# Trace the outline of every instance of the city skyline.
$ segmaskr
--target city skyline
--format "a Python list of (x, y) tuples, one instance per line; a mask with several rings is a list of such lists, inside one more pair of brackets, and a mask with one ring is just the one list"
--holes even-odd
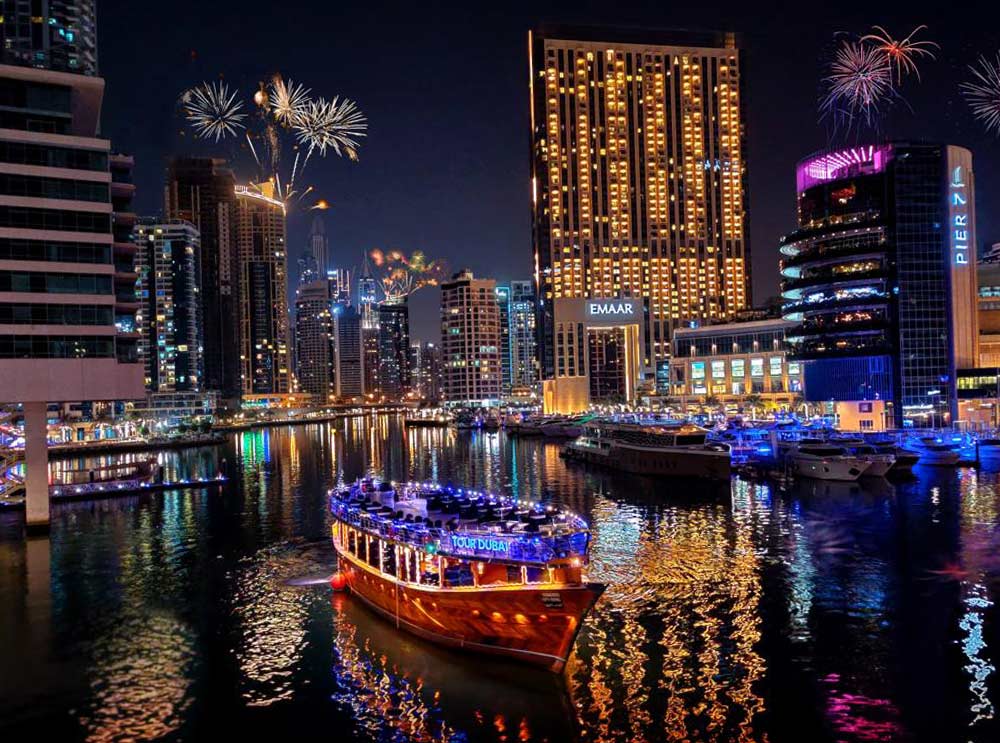
[[(585, 3), (511, 7), (500, 14), (481, 16), (445, 5), (384, 15), (376, 6), (346, 9), (329, 22), (330, 44), (286, 46), (279, 32), (296, 13), (296, 4), (278, 9), (254, 5), (257, 22), (238, 46), (217, 44), (228, 14), (201, 15), (192, 39), (183, 48), (166, 37), (149, 39), (159, 54), (149, 54), (147, 69), (157, 91), (141, 124), (126, 125), (130, 89), (144, 81), (133, 73), (131, 57), (113, 38), (141, 25), (148, 13), (135, 6), (104, 14), (101, 68), (109, 83), (104, 125), (119, 147), (136, 153), (139, 211), (156, 214), (165, 151), (212, 153), (213, 149), (177, 135), (182, 126), (175, 109), (176, 94), (186, 86), (222, 75), (233, 84), (253, 83), (275, 70), (314, 86), (332, 85), (357, 101), (374, 124), (357, 164), (334, 159), (311, 167), (318, 193), (332, 204), (325, 216), (332, 265), (355, 268), (363, 251), (378, 248), (418, 249), (502, 282), (530, 277), (531, 267), (528, 154), (524, 133), (528, 125), (527, 32), (544, 21), (739, 31), (747, 51), (747, 97), (750, 236), (754, 297), (758, 302), (777, 294), (777, 242), (795, 219), (794, 165), (800, 158), (829, 144), (825, 127), (816, 121), (822, 67), (835, 31), (866, 32), (876, 22), (899, 32), (927, 22), (927, 35), (942, 45), (937, 62), (922, 67), (922, 83), (906, 91), (913, 114), (899, 106), (884, 129), (885, 136), (948, 141), (972, 149), (977, 161), (981, 201), (1000, 185), (989, 172), (1000, 157), (1000, 145), (976, 123), (956, 87), (980, 53), (993, 54), (993, 42), (942, 10), (929, 13), (885, 6), (876, 15), (859, 4), (838, 9), (837, 19), (818, 22), (807, 16), (785, 18), (780, 29), (738, 4), (722, 3), (710, 17), (696, 8), (665, 9), (650, 3), (629, 4), (612, 14)], [(415, 338), (435, 339), (438, 291), (426, 288), (411, 299)], [(311, 215), (292, 211), (289, 220), (289, 261), (292, 266), (305, 250)], [(998, 236), (997, 220), (981, 207), (981, 242), (991, 242)], [(374, 61), (359, 52), (366, 35), (377, 32), (382, 51)], [(437, 28), (454, 40), (444, 48), (424, 44)], [(310, 7), (308, 15), (322, 23), (324, 10)], [(487, 83), (490, 96), (474, 93)], [(419, 131), (420, 148), (409, 147)], [(409, 117), (397, 116), (402, 107), (412, 112)], [(182, 3), (180, 14), (196, 12)], [(782, 99), (780, 110), (767, 102)]]

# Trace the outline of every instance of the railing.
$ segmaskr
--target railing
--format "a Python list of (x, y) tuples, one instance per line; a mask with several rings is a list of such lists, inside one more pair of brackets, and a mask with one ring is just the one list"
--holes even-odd
[(484, 530), (458, 531), (371, 516), (355, 505), (350, 505), (333, 498), (331, 502), (331, 512), (335, 518), (369, 533), (391, 540), (403, 542), (414, 547), (461, 558), (498, 559), (519, 562), (545, 564), (561, 558), (586, 557), (589, 541), (589, 532), (577, 531), (564, 534), (550, 535), (532, 533), (523, 535)]

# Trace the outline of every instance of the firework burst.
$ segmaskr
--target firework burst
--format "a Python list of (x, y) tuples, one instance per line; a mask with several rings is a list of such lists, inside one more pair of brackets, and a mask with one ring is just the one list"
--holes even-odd
[(401, 299), (423, 287), (437, 285), (448, 275), (448, 266), (443, 260), (429, 261), (421, 250), (413, 252), (409, 258), (399, 250), (383, 251), (375, 248), (369, 255), (378, 270), (379, 278), (386, 300)]
[(297, 124), (308, 106), (310, 90), (302, 85), (297, 85), (289, 79), (287, 84), (280, 75), (275, 75), (269, 90), (269, 101), (271, 113), (277, 122), (287, 127), (292, 127)]
[(187, 120), (198, 135), (205, 139), (212, 138), (217, 142), (226, 137), (236, 135), (238, 131), (245, 128), (246, 115), (243, 111), (243, 102), (237, 99), (236, 91), (230, 92), (228, 86), (220, 81), (215, 83), (205, 82), (184, 92), (180, 98)]
[(356, 159), (359, 145), (357, 139), (366, 136), (365, 132), (367, 125), (364, 116), (353, 101), (336, 98), (329, 102), (320, 98), (308, 103), (293, 128), (300, 145), (307, 146), (307, 157), (317, 150), (322, 157), (326, 155), (327, 149), (332, 149), (339, 155), (345, 155), (352, 159)]
[(890, 69), (895, 69), (897, 83), (901, 82), (904, 74), (914, 74), (920, 81), (920, 75), (917, 60), (921, 58), (935, 59), (934, 50), (941, 48), (934, 41), (913, 39), (920, 31), (927, 29), (926, 25), (919, 25), (908, 36), (900, 40), (896, 40), (882, 26), (873, 26), (873, 33), (861, 37), (861, 43), (869, 43), (885, 57)]
[(985, 56), (981, 56), (978, 61), (978, 65), (968, 67), (973, 75), (973, 81), (960, 84), (960, 90), (971, 108), (975, 117), (980, 120), (988, 131), (1000, 136), (1000, 51), (993, 62)]
[(889, 102), (895, 95), (891, 69), (887, 56), (875, 47), (861, 42), (845, 41), (840, 45), (830, 69), (830, 73), (824, 80), (828, 88), (821, 102), (821, 110), (825, 116), (844, 117), (851, 121), (861, 115), (869, 125), (878, 117), (880, 106)]

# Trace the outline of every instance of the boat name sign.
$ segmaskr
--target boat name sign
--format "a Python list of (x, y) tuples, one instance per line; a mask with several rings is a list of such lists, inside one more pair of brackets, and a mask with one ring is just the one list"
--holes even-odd
[(495, 555), (508, 555), (510, 551), (510, 540), (489, 536), (462, 535), (456, 534), (451, 536), (451, 545), (455, 552), (478, 554), (485, 552)]

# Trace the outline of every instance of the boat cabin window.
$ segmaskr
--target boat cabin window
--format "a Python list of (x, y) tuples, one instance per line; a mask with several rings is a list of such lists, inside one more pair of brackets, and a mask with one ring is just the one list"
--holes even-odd
[(431, 585), (435, 586), (440, 585), (440, 579), (438, 561), (436, 557), (425, 558), (421, 553), (420, 560), (420, 583), (424, 585)]
[(476, 569), (478, 576), (478, 582), (479, 586), (490, 585), (520, 584), (522, 581), (522, 576), (520, 566), (494, 563), (483, 563), (476, 563)]
[(525, 577), (527, 583), (543, 583), (550, 582), (550, 576), (547, 568), (530, 566), (525, 568)]
[(680, 435), (676, 436), (675, 444), (679, 446), (688, 445), (700, 445), (705, 443), (705, 436), (700, 434), (695, 435)]
[(382, 571), (387, 574), (396, 575), (396, 550), (395, 545), (390, 542), (382, 541)]
[(364, 541), (366, 541), (368, 548), (367, 553), (364, 558), (368, 564), (375, 568), (379, 568), (379, 551), (381, 540), (376, 537), (367, 536)]
[(473, 576), (471, 565), (467, 562), (460, 560), (445, 558), (443, 562), (444, 564), (444, 577), (443, 585), (446, 587), (460, 587), (473, 586), (475, 583)]
[(347, 540), (347, 547), (350, 554), (357, 556), (357, 545), (356, 532), (352, 529), (348, 529)]

